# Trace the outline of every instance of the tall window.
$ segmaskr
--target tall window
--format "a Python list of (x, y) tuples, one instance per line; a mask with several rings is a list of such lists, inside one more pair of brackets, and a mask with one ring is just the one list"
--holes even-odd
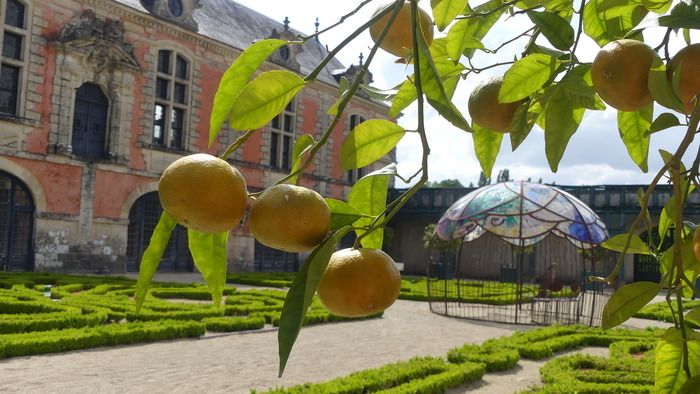
[(74, 109), (73, 126), (71, 144), (73, 153), (79, 156), (95, 159), (103, 158), (105, 155), (105, 148), (109, 105), (109, 101), (102, 91), (99, 86), (91, 83), (86, 83), (77, 89), (76, 93)]
[(191, 83), (191, 76), (190, 63), (182, 56), (175, 51), (165, 50), (160, 50), (158, 54), (155, 102), (152, 139), (153, 145), (176, 149), (182, 149), (184, 145), (185, 126), (189, 108), (189, 99)]
[[(352, 169), (347, 172), (347, 179), (349, 183), (354, 183), (367, 173), (365, 168), (355, 168), (357, 169)], [(361, 123), (363, 123), (366, 119), (359, 115), (350, 115), (349, 124), (349, 131), (353, 131), (355, 127)]]
[(281, 113), (276, 116), (271, 123), (270, 154), (270, 167), (286, 170), (291, 168), (292, 143), (295, 131), (296, 117), (296, 109), (294, 100), (291, 101)]
[(26, 25), (26, 8), (24, 4), (17, 0), (0, 0), (0, 4), (3, 4), (4, 17), (2, 21), (2, 35), (3, 33), (0, 66), (0, 114), (6, 115), (17, 116), (19, 111), (18, 101), (19, 101), (21, 74), (24, 66), (24, 45), (26, 45), (26, 38), (27, 34)]

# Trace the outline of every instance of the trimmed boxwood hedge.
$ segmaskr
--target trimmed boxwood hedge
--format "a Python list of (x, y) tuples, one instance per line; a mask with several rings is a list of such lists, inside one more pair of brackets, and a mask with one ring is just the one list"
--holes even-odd
[(121, 324), (116, 324), (94, 327), (86, 327), (78, 329), (68, 329), (5, 335), (0, 335), (0, 358), (52, 353), (103, 346), (110, 346), (185, 338), (199, 337), (205, 334), (205, 325), (199, 322), (187, 321), (165, 321)]

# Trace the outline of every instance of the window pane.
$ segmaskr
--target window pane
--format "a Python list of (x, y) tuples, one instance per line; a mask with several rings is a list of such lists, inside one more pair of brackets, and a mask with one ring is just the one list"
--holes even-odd
[(156, 104), (154, 111), (153, 134), (153, 144), (164, 145), (164, 136), (165, 116), (165, 112), (166, 108), (162, 105)]
[(188, 65), (186, 60), (180, 56), (177, 56), (176, 61), (176, 76), (181, 79), (187, 80), (188, 79)]
[(167, 74), (171, 74), (170, 69), (170, 62), (171, 52), (166, 50), (160, 50), (158, 54), (158, 63), (157, 67), (158, 71), (159, 72)]
[(174, 88), (174, 98), (175, 102), (183, 104), (186, 104), (187, 99), (186, 98), (186, 91), (187, 93), (186, 85), (177, 83), (175, 83)]
[(270, 160), (270, 166), (277, 168), (279, 166), (278, 161), (278, 152), (279, 140), (280, 134), (272, 132), (274, 133), (271, 133)]
[(166, 101), (169, 97), (169, 93), (168, 91), (169, 85), (169, 81), (165, 79), (159, 78), (157, 78), (156, 83), (156, 96), (157, 98), (166, 99)]
[(15, 115), (17, 111), (17, 99), (20, 68), (3, 64), (0, 69), (0, 113), (10, 114)]
[(284, 115), (284, 131), (289, 132), (293, 132), (293, 116), (291, 115)]
[(278, 130), (280, 129), (280, 125), (279, 124), (280, 120), (280, 116), (279, 115), (274, 118), (273, 119), (271, 123), (271, 127)]
[(353, 183), (355, 179), (354, 178), (354, 170), (349, 170), (347, 173), (347, 178), (350, 183)]
[(289, 170), (291, 166), (291, 136), (284, 135), (283, 139), (282, 156), (282, 169)]
[(288, 103), (285, 109), (287, 111), (293, 112), (294, 110), (294, 100), (292, 100), (292, 101)]
[(5, 13), (5, 24), (16, 27), (20, 28), (24, 28), (24, 20), (25, 8), (23, 4), (16, 0), (7, 0), (7, 3)]
[(5, 31), (3, 38), (3, 46), (2, 53), (3, 57), (19, 60), (23, 59), (22, 58), (22, 36), (12, 33)]
[(182, 144), (182, 139), (184, 120), (184, 112), (182, 109), (174, 108), (171, 114), (171, 127), (169, 145), (172, 148), (181, 148)]

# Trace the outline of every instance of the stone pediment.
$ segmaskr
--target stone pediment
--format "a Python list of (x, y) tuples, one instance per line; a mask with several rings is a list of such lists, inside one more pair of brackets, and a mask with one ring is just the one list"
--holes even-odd
[(85, 55), (85, 61), (95, 72), (110, 71), (121, 68), (140, 70), (139, 64), (134, 53), (134, 48), (132, 44), (126, 41), (122, 21), (98, 18), (92, 10), (85, 10), (70, 21), (61, 29), (58, 40), (66, 48), (81, 52)]

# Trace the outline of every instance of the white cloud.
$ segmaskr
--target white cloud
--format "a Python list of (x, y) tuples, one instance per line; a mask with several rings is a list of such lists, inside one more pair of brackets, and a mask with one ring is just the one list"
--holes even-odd
[[(662, 164), (657, 149), (674, 151), (682, 137), (683, 129), (677, 128), (658, 133), (652, 136), (649, 160), (650, 173), (644, 174), (633, 163), (620, 139), (616, 124), (616, 111), (609, 109), (605, 111), (589, 111), (577, 133), (572, 137), (556, 174), (549, 169), (544, 150), (544, 137), (542, 131), (534, 130), (516, 152), (511, 152), (509, 139), (505, 138), (495, 166), (493, 176), (502, 168), (509, 168), (512, 177), (518, 179), (538, 179), (559, 184), (625, 184), (648, 183)], [(430, 179), (435, 180), (456, 178), (467, 184), (478, 181), (480, 169), (473, 150), (471, 135), (456, 129), (432, 111), (426, 112), (426, 127), (431, 149), (429, 161)], [(313, 33), (316, 16), (320, 18), (321, 28), (336, 22), (344, 14), (354, 9), (360, 3), (355, 0), (307, 0), (303, 2), (243, 0), (236, 1), (280, 21), (286, 17), (290, 18), (292, 27), (305, 32)], [(392, 57), (380, 51), (371, 67), (377, 88), (389, 88), (402, 81), (409, 72), (404, 65), (395, 64)], [(408, 133), (398, 146), (399, 169), (402, 175), (408, 176), (421, 166), (421, 143), (416, 133)], [(528, 18), (519, 15), (497, 25), (484, 40), (486, 47), (493, 48), (505, 39), (510, 39), (527, 28)], [(370, 4), (343, 26), (322, 36), (320, 41), (332, 48), (372, 14), (377, 6)], [(491, 69), (460, 82), (454, 100), (458, 109), (468, 118), (466, 105), (469, 93), (475, 84), (487, 76), (504, 74), (506, 66)], [(366, 57), (372, 44), (366, 31), (338, 56), (345, 65), (356, 63), (361, 51)], [(596, 43), (585, 37), (579, 43), (577, 55), (581, 61), (591, 62), (599, 49)], [(408, 129), (415, 129), (417, 120), (415, 105), (406, 110), (399, 123)], [(523, 44), (521, 40), (504, 48), (497, 58), (509, 60), (521, 50)], [(654, 45), (663, 37), (664, 29), (648, 29), (645, 35)], [(479, 53), (474, 59), (475, 64), (483, 66), (494, 62), (494, 57)], [(679, 35), (670, 46), (671, 55), (684, 45)], [(690, 163), (698, 149), (698, 144), (694, 143), (685, 159)], [(694, 33), (694, 42), (700, 41), (700, 34)], [(655, 117), (662, 112), (663, 108), (656, 108)], [(546, 44), (541, 38), (538, 43)]]

